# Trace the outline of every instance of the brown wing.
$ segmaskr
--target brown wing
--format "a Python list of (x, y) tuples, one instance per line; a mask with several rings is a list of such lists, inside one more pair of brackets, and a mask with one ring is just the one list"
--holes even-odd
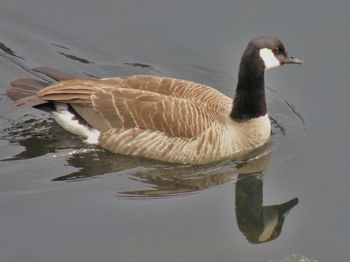
[(45, 100), (51, 100), (64, 102), (76, 107), (76, 111), (90, 124), (104, 130), (110, 128), (133, 128), (148, 129), (163, 132), (170, 136), (183, 137), (193, 137), (197, 136), (211, 126), (213, 122), (224, 118), (222, 113), (228, 113), (232, 105), (232, 100), (214, 89), (203, 85), (183, 80), (151, 76), (134, 76), (125, 78), (97, 79), (79, 79), (60, 82), (38, 92), (38, 96)]

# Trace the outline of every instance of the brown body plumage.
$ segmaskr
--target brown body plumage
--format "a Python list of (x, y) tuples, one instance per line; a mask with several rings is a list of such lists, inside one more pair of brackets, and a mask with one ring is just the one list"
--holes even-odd
[[(113, 152), (150, 158), (168, 162), (187, 163), (206, 163), (229, 157), (243, 150), (249, 150), (266, 141), (270, 134), (269, 122), (268, 118), (250, 120), (251, 123), (235, 123), (229, 116), (232, 109), (232, 99), (208, 86), (183, 80), (163, 77), (138, 75), (124, 78), (92, 79), (77, 79), (58, 82), (37, 92), (37, 96), (44, 101), (52, 101), (70, 104), (74, 109), (91, 127), (95, 128), (101, 132), (97, 144), (104, 148)], [(261, 129), (261, 122), (266, 122), (263, 129)]]

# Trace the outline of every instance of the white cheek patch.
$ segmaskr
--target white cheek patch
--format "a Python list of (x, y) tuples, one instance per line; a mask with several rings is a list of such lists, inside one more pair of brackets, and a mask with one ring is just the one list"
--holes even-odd
[(270, 213), (266, 210), (263, 211), (264, 223), (264, 229), (258, 239), (260, 242), (264, 242), (268, 240), (272, 235), (278, 224), (278, 216), (277, 212), (274, 212)]
[(262, 59), (264, 62), (265, 66), (265, 70), (266, 70), (277, 67), (281, 65), (279, 61), (275, 56), (271, 50), (267, 48), (262, 48), (264, 49), (260, 49), (260, 53), (259, 54)]

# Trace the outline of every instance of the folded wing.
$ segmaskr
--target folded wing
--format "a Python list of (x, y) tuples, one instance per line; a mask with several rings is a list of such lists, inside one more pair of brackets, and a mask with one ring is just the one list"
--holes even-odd
[(59, 82), (36, 93), (41, 99), (66, 103), (70, 104), (81, 117), (92, 126), (102, 131), (109, 129), (130, 129), (135, 128), (162, 132), (173, 137), (196, 137), (210, 127), (214, 121), (218, 121), (228, 114), (232, 106), (232, 99), (207, 86), (183, 80), (152, 76), (133, 76), (124, 78), (96, 79), (78, 79)]

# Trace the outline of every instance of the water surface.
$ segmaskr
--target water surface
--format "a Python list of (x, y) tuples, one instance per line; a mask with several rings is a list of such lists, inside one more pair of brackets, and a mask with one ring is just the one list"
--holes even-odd
[[(350, 20), (347, 15), (350, 4), (345, 1), (295, 1), (291, 2), (271, 1), (162, 1), (158, 0), (118, 2), (107, 0), (98, 1), (2, 0), (0, 12), (0, 250), (0, 261), (248, 261), (348, 261), (350, 234), (348, 147), (349, 120), (347, 104), (350, 97), (348, 68), (349, 54), (348, 49)], [(105, 77), (134, 74), (166, 75), (204, 83), (213, 86), (227, 95), (233, 95), (240, 55), (250, 38), (270, 33), (282, 39), (289, 51), (305, 61), (303, 66), (286, 66), (266, 73), (268, 106), (273, 126), (273, 134), (270, 144), (242, 159), (195, 167), (171, 165), (149, 160), (119, 156), (85, 144), (78, 138), (61, 129), (47, 114), (36, 110), (15, 110), (5, 94), (9, 82), (20, 77), (42, 77), (29, 69), (34, 67), (49, 66), (75, 74)]]

